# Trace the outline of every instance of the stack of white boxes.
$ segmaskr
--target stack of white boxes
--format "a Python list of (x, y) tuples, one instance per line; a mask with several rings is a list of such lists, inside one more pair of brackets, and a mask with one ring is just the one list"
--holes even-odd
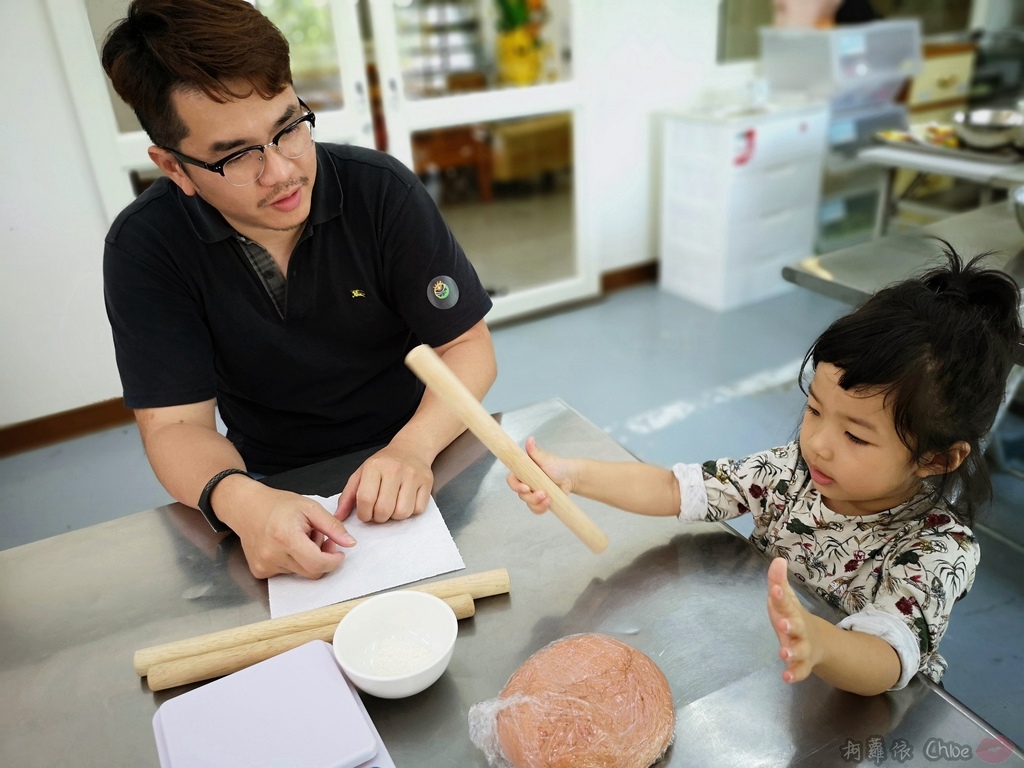
[(815, 250), (821, 254), (871, 239), (879, 200), (881, 169), (857, 161), (856, 152), (870, 144), (876, 132), (886, 129), (907, 129), (906, 106), (895, 102), (909, 78), (921, 71), (922, 59), (920, 22), (914, 18), (835, 27), (831, 29), (765, 28), (761, 30), (761, 70), (773, 94), (796, 93), (828, 101), (830, 110), (828, 133), (829, 150), (826, 158)]
[(662, 117), (662, 176), (660, 204), (660, 287), (711, 309), (725, 310), (773, 296), (793, 287), (780, 276), (783, 266), (812, 255), (826, 139), (828, 108), (821, 102), (787, 107), (777, 105), (717, 114), (709, 110), (669, 113)]

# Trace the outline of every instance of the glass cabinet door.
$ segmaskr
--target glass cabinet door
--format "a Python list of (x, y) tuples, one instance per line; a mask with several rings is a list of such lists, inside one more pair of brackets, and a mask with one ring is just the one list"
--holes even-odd
[[(293, 77), (297, 92), (317, 113), (316, 140), (374, 146), (392, 153), (420, 175), (496, 301), (491, 321), (598, 294), (599, 276), (585, 238), (587, 210), (578, 191), (586, 173), (575, 136), (583, 105), (573, 73), (573, 4), (565, 0), (251, 0), (282, 30), (291, 45)], [(97, 55), (109, 26), (124, 16), (128, 0), (45, 0), (106, 212), (111, 221), (158, 173), (148, 156), (149, 140), (131, 112), (111, 90)]]
[[(111, 221), (148, 181), (160, 174), (146, 153), (151, 143), (129, 107), (115, 94), (100, 64), (99, 53), (109, 27), (125, 16), (128, 0), (46, 0), (52, 25), (107, 216)], [(374, 142), (361, 34), (357, 13), (357, 0), (324, 0), (314, 3), (303, 0), (259, 0), (253, 3), (283, 31), (291, 47), (294, 85), (298, 93), (317, 113), (316, 139), (373, 146)]]
[(378, 79), (383, 119), (387, 129), (386, 149), (419, 174), (495, 301), (489, 320), (500, 320), (598, 293), (598, 275), (581, 236), (587, 214), (577, 190), (585, 172), (574, 136), (583, 104), (572, 71), (572, 4), (567, 0), (361, 0), (369, 11), (373, 41), (371, 68)]

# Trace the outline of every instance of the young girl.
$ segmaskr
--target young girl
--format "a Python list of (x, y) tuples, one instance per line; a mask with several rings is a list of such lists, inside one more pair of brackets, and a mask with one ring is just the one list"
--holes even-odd
[[(850, 314), (836, 321), (815, 341), (804, 360), (799, 380), (808, 400), (797, 442), (736, 461), (727, 459), (664, 469), (640, 463), (611, 463), (558, 457), (527, 441), (528, 453), (561, 488), (641, 515), (678, 515), (682, 521), (723, 521), (750, 511), (754, 518), (753, 545), (773, 558), (768, 573), (768, 614), (779, 641), (785, 682), (796, 682), (813, 673), (841, 689), (867, 695), (904, 687), (918, 670), (938, 682), (946, 667), (937, 650), (953, 605), (972, 586), (980, 552), (970, 527), (978, 510), (991, 498), (991, 486), (980, 445), (998, 413), (1015, 348), (1022, 342), (1018, 286), (1004, 273), (979, 267), (977, 258), (966, 265), (946, 242), (948, 265), (882, 290)], [(787, 572), (847, 616), (835, 626), (802, 607), (789, 583)], [(508, 483), (536, 514), (547, 510), (550, 499), (510, 474)], [(807, 365), (814, 376), (804, 390)]]

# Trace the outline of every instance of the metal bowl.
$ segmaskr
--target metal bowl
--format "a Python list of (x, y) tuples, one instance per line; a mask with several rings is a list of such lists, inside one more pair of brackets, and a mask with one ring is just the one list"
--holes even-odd
[(1010, 190), (1008, 194), (1008, 204), (1014, 214), (1021, 229), (1024, 230), (1024, 185)]
[(1024, 114), (1015, 110), (1001, 109), (979, 109), (966, 112), (958, 110), (953, 117), (954, 131), (963, 144), (975, 149), (988, 150), (995, 150), (1010, 146), (1019, 141), (1024, 129)]

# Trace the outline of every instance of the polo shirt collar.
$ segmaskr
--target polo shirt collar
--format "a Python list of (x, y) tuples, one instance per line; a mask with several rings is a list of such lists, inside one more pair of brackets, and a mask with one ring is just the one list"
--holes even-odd
[[(325, 222), (341, 214), (343, 195), (338, 173), (327, 149), (316, 143), (315, 148), (317, 155), (317, 176), (312, 192), (312, 199), (309, 219), (306, 228), (308, 233), (310, 224), (314, 226)], [(217, 209), (205, 201), (198, 195), (186, 196), (178, 191), (183, 199), (183, 207), (186, 214), (200, 239), (208, 244), (237, 236), (236, 231), (229, 225)]]

